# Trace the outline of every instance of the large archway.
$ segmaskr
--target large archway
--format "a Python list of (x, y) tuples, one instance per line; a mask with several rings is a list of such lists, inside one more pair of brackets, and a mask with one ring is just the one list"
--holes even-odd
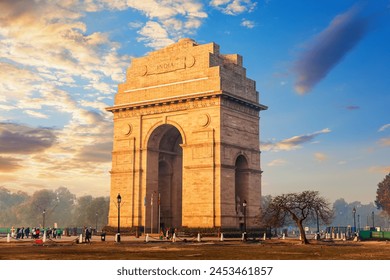
[(244, 201), (247, 201), (248, 199), (249, 178), (248, 163), (245, 156), (241, 155), (237, 157), (235, 164), (235, 194), (236, 212), (238, 219), (240, 227), (241, 228), (244, 222), (243, 218), (244, 212), (243, 205)]
[[(160, 226), (180, 228), (185, 227), (193, 229), (206, 228), (232, 229), (238, 227), (240, 219), (243, 215), (243, 202), (247, 200), (246, 215), (248, 228), (255, 228), (255, 217), (260, 216), (261, 186), (259, 112), (268, 108), (259, 103), (260, 98), (255, 81), (247, 77), (242, 56), (238, 54), (224, 54), (220, 52), (220, 46), (212, 42), (205, 44), (199, 44), (190, 39), (184, 39), (164, 48), (133, 59), (126, 73), (126, 81), (118, 85), (118, 90), (114, 100), (114, 105), (105, 109), (113, 113), (114, 128), (112, 158), (109, 226), (117, 227), (119, 218), (121, 227), (130, 227), (136, 230), (145, 229), (145, 233), (157, 233)], [(119, 193), (122, 198), (121, 211), (119, 217), (116, 199)]]
[(150, 228), (150, 233), (155, 233), (164, 228), (174, 228), (181, 227), (182, 223), (182, 188), (183, 166), (183, 154), (181, 146), (183, 139), (178, 129), (171, 125), (167, 125), (158, 126), (152, 133), (148, 141), (147, 159), (148, 165), (147, 174), (146, 197), (150, 199), (150, 205), (146, 204), (146, 228)]

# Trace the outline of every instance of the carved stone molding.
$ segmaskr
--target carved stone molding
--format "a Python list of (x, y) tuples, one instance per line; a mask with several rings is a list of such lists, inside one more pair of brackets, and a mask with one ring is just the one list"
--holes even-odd
[[(133, 107), (114, 110), (114, 119), (118, 118), (135, 117), (133, 116), (149, 115), (180, 111), (192, 109), (216, 106), (220, 104), (220, 97), (204, 97), (202, 98), (197, 98), (189, 100), (183, 101), (177, 101), (167, 102), (146, 106)], [(210, 118), (206, 116), (204, 119), (204, 122), (202, 126), (207, 127), (210, 121)], [(207, 122), (205, 121), (207, 117)]]

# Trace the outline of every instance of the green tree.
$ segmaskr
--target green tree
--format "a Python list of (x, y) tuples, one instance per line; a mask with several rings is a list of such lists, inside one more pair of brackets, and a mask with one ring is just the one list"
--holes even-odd
[(0, 226), (7, 227), (11, 225), (19, 225), (20, 222), (15, 212), (21, 204), (25, 202), (29, 197), (27, 193), (19, 191), (17, 193), (13, 193), (9, 190), (4, 187), (0, 187)]
[(322, 220), (325, 224), (329, 224), (333, 216), (333, 212), (328, 202), (322, 197), (321, 197), (317, 191), (304, 191), (300, 193), (295, 193), (283, 194), (275, 197), (269, 202), (268, 206), (263, 213), (264, 213), (263, 218), (266, 224), (270, 226), (278, 227), (294, 222), (299, 229), (302, 244), (307, 244), (309, 243), (306, 237), (303, 224), (305, 222), (309, 222), (316, 219)]
[(95, 228), (97, 222), (98, 224), (98, 228), (106, 225), (108, 213), (109, 203), (109, 197), (100, 197), (94, 198), (88, 194), (87, 196), (83, 196), (78, 198), (76, 204), (76, 209), (74, 215), (74, 224), (78, 226), (89, 226)]
[(378, 209), (382, 209), (384, 211), (389, 215), (390, 215), (390, 174), (386, 175), (382, 182), (378, 183), (378, 185), (376, 199), (375, 203)]
[(52, 221), (56, 222), (58, 227), (67, 227), (72, 226), (74, 209), (75, 211), (76, 196), (72, 193), (65, 187), (60, 187), (53, 192), (56, 194), (56, 203), (52, 206), (54, 207), (50, 214)]
[(22, 225), (29, 226), (43, 226), (44, 223), (46, 227), (51, 226), (54, 222), (52, 214), (55, 208), (58, 204), (58, 198), (55, 192), (51, 190), (44, 189), (34, 192), (32, 196), (27, 200), (24, 203), (20, 204), (15, 212), (19, 220)]

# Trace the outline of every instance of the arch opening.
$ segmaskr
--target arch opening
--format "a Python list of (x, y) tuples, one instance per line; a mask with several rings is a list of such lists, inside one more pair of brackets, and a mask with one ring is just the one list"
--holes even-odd
[(166, 228), (174, 228), (181, 227), (182, 223), (182, 198), (183, 154), (181, 144), (183, 143), (183, 139), (178, 129), (174, 126), (165, 124), (158, 127), (153, 131), (149, 139), (148, 144), (147, 161), (148, 161), (146, 193), (146, 197), (150, 197), (151, 205), (146, 207), (146, 227), (149, 225), (151, 234)]
[(243, 218), (244, 214), (244, 209), (243, 205), (244, 201), (248, 201), (249, 183), (249, 178), (248, 163), (246, 158), (242, 155), (237, 157), (235, 164), (235, 198), (236, 212), (240, 228), (242, 228), (244, 222)]

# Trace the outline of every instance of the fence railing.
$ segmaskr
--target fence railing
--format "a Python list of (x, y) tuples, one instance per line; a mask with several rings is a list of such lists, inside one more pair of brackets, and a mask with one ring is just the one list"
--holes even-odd
[(390, 232), (388, 231), (373, 231), (365, 230), (359, 232), (359, 236), (361, 240), (368, 240), (372, 239), (383, 240), (390, 240)]

